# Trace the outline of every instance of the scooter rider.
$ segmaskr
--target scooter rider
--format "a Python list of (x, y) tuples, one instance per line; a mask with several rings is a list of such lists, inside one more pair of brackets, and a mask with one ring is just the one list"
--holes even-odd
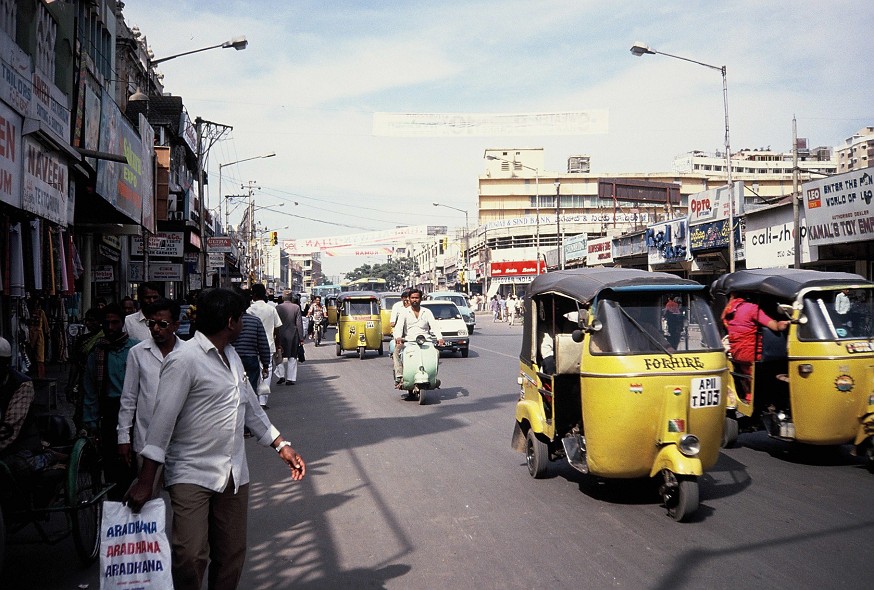
[[(409, 300), (410, 290), (405, 288), (401, 294), (401, 299), (393, 305), (390, 314), (390, 324), (393, 331), (397, 323), (400, 314), (406, 310), (409, 306)], [(402, 370), (400, 352), (400, 348), (396, 346), (392, 352), (394, 375), (396, 384), (400, 383), (402, 379)]]
[[(404, 339), (413, 340), (418, 336), (423, 335), (428, 338), (436, 338), (438, 346), (442, 347), (445, 343), (441, 333), (437, 327), (435, 319), (431, 311), (426, 308), (421, 308), (422, 291), (416, 288), (412, 288), (409, 296), (410, 306), (400, 312), (393, 330), (393, 336), (395, 340), (396, 351), (404, 347)], [(395, 388), (402, 388), (399, 381)], [(399, 359), (403, 357), (398, 353)]]

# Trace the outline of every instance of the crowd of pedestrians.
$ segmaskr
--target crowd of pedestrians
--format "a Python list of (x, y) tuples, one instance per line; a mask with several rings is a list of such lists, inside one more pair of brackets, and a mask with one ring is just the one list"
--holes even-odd
[[(162, 297), (160, 285), (146, 282), (138, 287), (136, 301), (103, 304), (84, 313), (85, 332), (73, 342), (67, 395), (75, 405), (74, 422), (77, 430), (98, 440), (107, 483), (114, 484), (107, 498), (125, 502), (136, 511), (166, 488), (172, 511), (172, 571), (175, 589), (200, 589), (207, 571), (211, 588), (235, 588), (239, 582), (245, 556), (249, 474), (243, 441), (250, 436), (260, 445), (273, 447), (290, 470), (292, 480), (304, 478), (306, 463), (266, 416), (273, 366), (277, 364), (278, 384), (293, 384), (297, 379), (298, 353), (305, 336), (300, 305), (289, 296), (280, 304), (270, 300), (263, 285), (257, 284), (250, 290), (252, 303), (241, 290), (213, 289), (202, 292), (183, 314), (180, 303)], [(0, 402), (5, 408), (11, 400), (22, 420), (4, 455), (20, 454), (25, 469), (28, 461), (43, 469), (59, 461), (57, 456), (42, 457), (25, 447), (32, 425), (23, 421), (34, 398), (31, 380), (7, 368), (11, 350), (7, 341), (0, 339)], [(189, 330), (179, 329), (183, 315)]]

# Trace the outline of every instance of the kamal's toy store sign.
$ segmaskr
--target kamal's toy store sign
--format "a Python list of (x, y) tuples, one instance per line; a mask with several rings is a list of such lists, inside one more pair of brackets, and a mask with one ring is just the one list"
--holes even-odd
[(804, 184), (802, 190), (806, 214), (809, 240), (811, 245), (826, 245), (838, 243), (865, 241), (874, 239), (874, 212), (871, 207), (874, 196), (874, 168), (863, 169)]

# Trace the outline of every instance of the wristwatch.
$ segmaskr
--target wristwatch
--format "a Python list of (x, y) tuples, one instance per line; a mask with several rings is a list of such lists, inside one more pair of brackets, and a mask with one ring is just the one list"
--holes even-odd
[(279, 453), (285, 447), (290, 447), (291, 443), (286, 440), (284, 440), (278, 444), (275, 448), (276, 452)]

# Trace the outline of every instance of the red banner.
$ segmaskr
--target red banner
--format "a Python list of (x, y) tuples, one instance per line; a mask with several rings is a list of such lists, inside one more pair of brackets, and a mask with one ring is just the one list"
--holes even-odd
[(534, 260), (528, 260), (526, 261), (511, 261), (491, 262), (491, 276), (495, 277), (500, 276), (510, 276), (533, 275), (541, 274), (546, 271), (544, 261), (540, 261), (540, 267), (538, 272), (538, 263)]

